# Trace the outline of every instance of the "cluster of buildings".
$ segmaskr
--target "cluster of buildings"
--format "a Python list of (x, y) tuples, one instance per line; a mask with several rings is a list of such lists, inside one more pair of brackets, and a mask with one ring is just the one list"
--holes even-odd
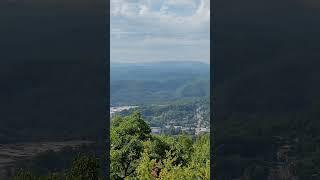
[(210, 133), (210, 128), (204, 127), (199, 128), (191, 127), (175, 126), (169, 125), (165, 125), (167, 126), (159, 127), (151, 127), (151, 133), (154, 134), (181, 134), (179, 133), (183, 132), (187, 134), (194, 135), (198, 135), (204, 133)]
[[(181, 133), (182, 132), (192, 135), (198, 135), (204, 133), (210, 133), (210, 128), (206, 127), (200, 127), (199, 123), (197, 126), (198, 127), (193, 127), (190, 125), (187, 127), (174, 125), (174, 122), (170, 122), (169, 125), (167, 125), (160, 127), (151, 127), (151, 133), (154, 134), (167, 134), (176, 135)], [(113, 117), (116, 113), (134, 108), (136, 108), (139, 106), (120, 106), (116, 107), (110, 107), (110, 117)]]
[(199, 128), (195, 128), (195, 135), (198, 135), (204, 133), (210, 133), (210, 128), (205, 127), (201, 127)]

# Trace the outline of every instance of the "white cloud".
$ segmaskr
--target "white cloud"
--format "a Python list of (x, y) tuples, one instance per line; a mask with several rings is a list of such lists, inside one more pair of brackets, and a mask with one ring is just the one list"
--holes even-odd
[[(200, 59), (208, 62), (210, 54), (209, 49), (209, 41), (210, 31), (209, 27), (210, 19), (210, 0), (111, 0), (111, 55), (112, 61), (120, 61), (122, 58), (128, 60), (137, 58), (159, 60), (168, 60), (162, 58), (177, 59), (188, 59), (192, 58), (196, 60)], [(186, 50), (191, 51), (186, 54)], [(207, 52), (203, 51), (207, 48)]]
[[(165, 0), (160, 4), (159, 9), (153, 9), (153, 4), (152, 6), (151, 0), (135, 0), (137, 1), (129, 0), (111, 0), (111, 7), (112, 19), (114, 19), (114, 23), (117, 24), (117, 18), (127, 18), (128, 21), (135, 22), (138, 24), (144, 24), (148, 26), (159, 26), (163, 27), (170, 28), (170, 30), (186, 30), (190, 29), (194, 30), (197, 29), (202, 28), (203, 24), (208, 26), (210, 19), (210, 0), (200, 0), (196, 4), (197, 0)], [(181, 16), (178, 12), (173, 10), (169, 11), (169, 4), (182, 4), (192, 6), (198, 5), (194, 10), (191, 15), (187, 16)], [(130, 28), (130, 26), (126, 26), (125, 24), (121, 24), (122, 28)]]
[(168, 0), (165, 2), (169, 5), (186, 5), (194, 7), (196, 6), (196, 1), (192, 0)]

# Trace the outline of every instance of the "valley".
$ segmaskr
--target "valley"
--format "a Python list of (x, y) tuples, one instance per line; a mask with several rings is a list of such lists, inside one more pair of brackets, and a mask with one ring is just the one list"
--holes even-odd
[(176, 135), (183, 132), (187, 134), (194, 135), (210, 132), (209, 81), (209, 64), (194, 62), (154, 62), (156, 63), (134, 64), (111, 64), (111, 74), (110, 95), (112, 107), (110, 109), (111, 118), (115, 113), (124, 116), (131, 114), (134, 111), (139, 111), (145, 120), (150, 126), (153, 134), (163, 134)]

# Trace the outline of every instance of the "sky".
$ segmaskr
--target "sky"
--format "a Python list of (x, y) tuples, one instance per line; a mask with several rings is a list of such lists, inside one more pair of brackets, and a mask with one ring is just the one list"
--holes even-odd
[(136, 63), (147, 62), (170, 61), (197, 61), (206, 63), (210, 63), (210, 0), (111, 0), (111, 17), (110, 21), (111, 31), (111, 63), (119, 62)]

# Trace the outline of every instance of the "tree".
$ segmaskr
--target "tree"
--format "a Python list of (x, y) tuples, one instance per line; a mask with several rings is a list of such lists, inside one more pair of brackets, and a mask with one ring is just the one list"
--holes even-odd
[(31, 172), (24, 170), (21, 169), (21, 171), (20, 169), (12, 179), (15, 180), (35, 180), (36, 178)]
[(159, 172), (157, 168), (157, 170), (154, 174), (153, 171), (153, 170), (158, 167), (155, 167), (157, 163), (156, 160), (151, 158), (153, 149), (152, 147), (152, 143), (151, 141), (148, 141), (144, 142), (144, 151), (142, 154), (141, 160), (136, 170), (137, 172), (137, 178), (140, 179), (153, 179), (157, 177)]
[(30, 171), (23, 170), (19, 170), (13, 178), (13, 180), (101, 180), (102, 178), (99, 173), (100, 167), (98, 160), (95, 157), (86, 155), (80, 155), (79, 153), (78, 157), (77, 157), (73, 160), (71, 168), (62, 172), (50, 172), (50, 173), (46, 175), (38, 176), (34, 174)]
[[(153, 137), (151, 141), (144, 142), (144, 151), (141, 158), (139, 166), (137, 168), (137, 179), (152, 179), (167, 180), (184, 179), (188, 180), (199, 179), (210, 180), (210, 162), (209, 135), (204, 135), (197, 138), (195, 142), (192, 141), (191, 138), (185, 135), (181, 135), (176, 138), (168, 136), (157, 136)], [(158, 156), (156, 152), (161, 152), (156, 149), (163, 149), (163, 147), (169, 147), (169, 149), (164, 149), (165, 153), (164, 157)], [(163, 143), (156, 142), (158, 141)]]
[(111, 164), (110, 162), (111, 170), (111, 179), (124, 179), (127, 177), (134, 176), (137, 167), (139, 163), (139, 160), (143, 151), (143, 142), (151, 139), (151, 130), (150, 128), (141, 117), (141, 113), (135, 111), (132, 115), (123, 117), (114, 117), (111, 128), (111, 147), (110, 154)]
[(67, 176), (66, 180), (99, 180), (99, 170), (100, 166), (99, 163), (96, 158), (89, 156), (80, 156), (80, 155), (73, 161), (72, 166), (70, 172)]

